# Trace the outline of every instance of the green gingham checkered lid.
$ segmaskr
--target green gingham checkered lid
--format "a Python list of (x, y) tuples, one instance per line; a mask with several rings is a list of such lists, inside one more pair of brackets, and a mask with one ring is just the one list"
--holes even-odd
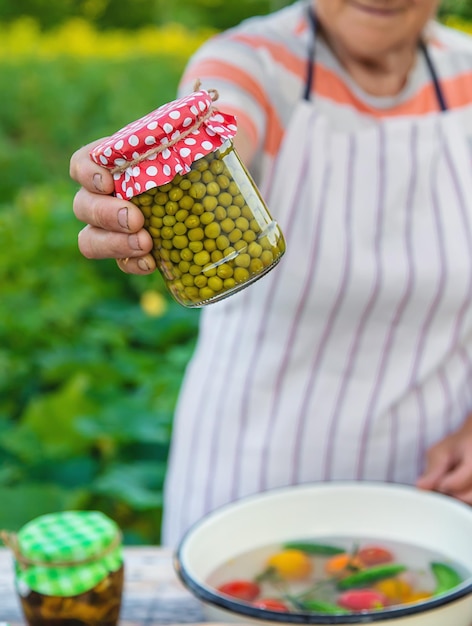
[(75, 596), (90, 590), (111, 573), (119, 569), (123, 562), (121, 534), (117, 525), (103, 513), (96, 511), (66, 511), (41, 516), (24, 525), (17, 534), (16, 564), (16, 583), (20, 595), (26, 595), (32, 590), (45, 595), (60, 596)]

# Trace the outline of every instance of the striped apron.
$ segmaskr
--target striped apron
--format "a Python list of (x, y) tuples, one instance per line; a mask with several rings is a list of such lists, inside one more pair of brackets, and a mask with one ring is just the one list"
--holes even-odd
[[(317, 111), (316, 104), (304, 99), (296, 107), (271, 179), (263, 187), (269, 208), (285, 232), (287, 251), (277, 268), (253, 286), (202, 311), (200, 335), (194, 356), (188, 367), (176, 413), (165, 493), (163, 542), (174, 546), (188, 527), (210, 510), (246, 495), (276, 487), (316, 481), (347, 480), (375, 480), (414, 484), (423, 468), (427, 448), (459, 427), (472, 408), (472, 169), (468, 135), (472, 136), (472, 107), (412, 118), (390, 118), (356, 132), (338, 132)], [(445, 108), (435, 73), (440, 107)]]

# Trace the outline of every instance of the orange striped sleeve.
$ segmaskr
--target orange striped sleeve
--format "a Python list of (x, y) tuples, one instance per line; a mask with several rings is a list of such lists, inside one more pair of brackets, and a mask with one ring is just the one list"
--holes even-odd
[[(273, 156), (277, 151), (284, 133), (284, 129), (277, 112), (259, 83), (249, 74), (238, 67), (222, 61), (204, 60), (191, 65), (183, 75), (182, 83), (193, 83), (198, 79), (207, 77), (227, 81), (230, 76), (230, 81), (249, 94), (265, 113), (267, 121), (266, 143), (263, 149)], [(254, 138), (256, 145), (260, 135), (260, 130), (256, 128), (253, 120), (243, 111), (233, 108), (232, 113), (238, 116), (239, 123), (243, 124), (250, 137)]]

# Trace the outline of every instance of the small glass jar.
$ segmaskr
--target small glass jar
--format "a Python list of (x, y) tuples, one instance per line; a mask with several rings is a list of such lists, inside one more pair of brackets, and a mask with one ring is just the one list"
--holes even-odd
[(271, 270), (280, 260), (285, 250), (285, 242), (278, 224), (273, 220), (252, 179), (235, 151), (232, 141), (228, 139), (222, 147), (195, 161), (187, 174), (175, 176), (171, 182), (151, 189), (132, 198), (145, 216), (145, 227), (154, 239), (153, 255), (169, 291), (178, 302), (187, 307), (198, 307), (218, 301), (248, 286)]
[(123, 590), (124, 569), (120, 531), (114, 522), (100, 512), (92, 511), (67, 511), (61, 513), (44, 515), (26, 524), (13, 539), (6, 542), (13, 550), (15, 559), (15, 584), (26, 622), (30, 626), (118, 626)]
[(113, 172), (116, 196), (134, 202), (144, 214), (146, 227), (154, 242), (152, 253), (169, 291), (176, 301), (186, 307), (200, 307), (223, 299), (251, 284), (276, 266), (285, 251), (285, 243), (281, 230), (270, 214), (254, 182), (235, 151), (232, 140), (237, 130), (236, 118), (214, 108), (217, 91), (198, 90), (185, 97), (167, 104), (123, 128), (94, 147), (90, 153), (92, 160)]

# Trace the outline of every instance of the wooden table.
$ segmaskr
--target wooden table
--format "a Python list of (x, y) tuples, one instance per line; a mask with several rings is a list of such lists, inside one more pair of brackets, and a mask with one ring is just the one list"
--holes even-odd
[[(199, 602), (182, 586), (173, 569), (171, 551), (156, 547), (131, 547), (125, 549), (125, 585), (120, 626), (152, 626), (164, 624), (187, 624), (205, 621)], [(4, 548), (0, 548), (0, 622), (5, 621), (11, 626), (24, 626), (21, 610), (14, 588), (14, 580), (11, 553)]]

